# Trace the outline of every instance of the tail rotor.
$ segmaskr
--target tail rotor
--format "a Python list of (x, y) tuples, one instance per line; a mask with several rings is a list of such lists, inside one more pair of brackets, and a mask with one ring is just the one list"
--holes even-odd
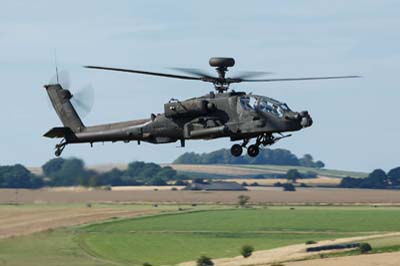
[(69, 71), (62, 70), (52, 77), (49, 84), (59, 84), (64, 90), (69, 90), (72, 95), (71, 102), (73, 106), (76, 110), (80, 117), (86, 117), (91, 111), (94, 105), (95, 94), (94, 93), (94, 89), (91, 83), (89, 83), (80, 88), (76, 90), (71, 90), (71, 80)]

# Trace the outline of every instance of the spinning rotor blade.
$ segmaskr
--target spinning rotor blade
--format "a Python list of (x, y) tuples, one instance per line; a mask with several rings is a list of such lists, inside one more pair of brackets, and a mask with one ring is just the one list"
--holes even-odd
[(96, 69), (113, 71), (124, 72), (140, 74), (158, 76), (172, 78), (182, 79), (191, 80), (202, 80), (202, 78), (200, 77), (189, 76), (179, 75), (169, 74), (165, 73), (151, 72), (139, 70), (126, 69), (116, 68), (105, 67), (97, 66), (84, 66), (85, 68)]
[(253, 79), (255, 77), (272, 73), (270, 72), (256, 72), (252, 71), (242, 72), (235, 76), (231, 77), (226, 77), (225, 75), (228, 70), (228, 68), (234, 65), (234, 58), (210, 58), (210, 66), (214, 67), (218, 74), (217, 77), (210, 74), (202, 70), (194, 68), (172, 68), (190, 75), (179, 75), (163, 73), (129, 69), (115, 68), (96, 66), (84, 66), (85, 68), (115, 71), (149, 75), (190, 80), (198, 80), (213, 83), (215, 88), (219, 92), (223, 92), (229, 90), (229, 85), (233, 83), (250, 82), (266, 82), (289, 81), (321, 80), (328, 79), (337, 79), (358, 78), (361, 76), (337, 76), (315, 77), (291, 78)]
[(180, 71), (188, 74), (195, 75), (199, 77), (203, 77), (211, 79), (217, 79), (217, 77), (215, 77), (204, 71), (200, 69), (194, 68), (171, 68), (171, 69)]
[(72, 95), (74, 96), (71, 98), (71, 102), (76, 109), (79, 115), (83, 117), (87, 116), (89, 114), (93, 107), (94, 103), (94, 90), (90, 83)]
[[(94, 104), (94, 90), (90, 83), (75, 93), (73, 89), (72, 91), (71, 89), (73, 97), (71, 98), (71, 102), (80, 116), (84, 117), (88, 115), (92, 108)], [(60, 84), (64, 90), (70, 90), (70, 86), (71, 84), (70, 79), (70, 75), (68, 71), (62, 70), (52, 77), (49, 84)], [(51, 109), (52, 104), (47, 96), (46, 98)]]
[(310, 80), (314, 80), (333, 79), (340, 79), (355, 78), (359, 78), (362, 76), (331, 76), (329, 77), (315, 77), (295, 78), (286, 78), (266, 79), (240, 79), (234, 80), (230, 83), (249, 82), (266, 82), (285, 81), (295, 81)]
[(242, 80), (254, 77), (265, 75), (274, 74), (271, 72), (253, 71), (241, 71), (243, 72), (238, 72), (240, 73), (236, 76), (232, 77), (232, 79), (242, 79)]

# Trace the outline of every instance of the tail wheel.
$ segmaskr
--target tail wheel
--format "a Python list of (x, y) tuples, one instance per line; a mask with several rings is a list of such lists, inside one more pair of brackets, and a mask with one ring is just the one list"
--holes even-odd
[(238, 144), (234, 144), (233, 146), (232, 144), (231, 150), (231, 154), (236, 157), (240, 156), (242, 154), (243, 150), (242, 146)]
[(251, 157), (256, 157), (259, 153), (259, 147), (256, 145), (250, 145), (247, 150), (248, 155)]

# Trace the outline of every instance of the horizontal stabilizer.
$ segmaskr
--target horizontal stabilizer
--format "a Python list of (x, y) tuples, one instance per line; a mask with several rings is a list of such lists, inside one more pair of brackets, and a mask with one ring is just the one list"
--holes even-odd
[(66, 127), (55, 127), (51, 129), (46, 133), (45, 132), (44, 137), (53, 138), (63, 138), (67, 136), (68, 135), (73, 134), (72, 130), (70, 128)]

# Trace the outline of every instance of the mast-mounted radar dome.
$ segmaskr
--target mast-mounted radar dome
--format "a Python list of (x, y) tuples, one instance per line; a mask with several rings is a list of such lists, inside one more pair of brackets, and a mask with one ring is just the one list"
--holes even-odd
[(211, 59), (210, 57), (209, 63), (211, 67), (223, 67), (221, 68), (233, 67), (235, 64), (235, 62), (234, 58), (218, 57), (212, 57)]

